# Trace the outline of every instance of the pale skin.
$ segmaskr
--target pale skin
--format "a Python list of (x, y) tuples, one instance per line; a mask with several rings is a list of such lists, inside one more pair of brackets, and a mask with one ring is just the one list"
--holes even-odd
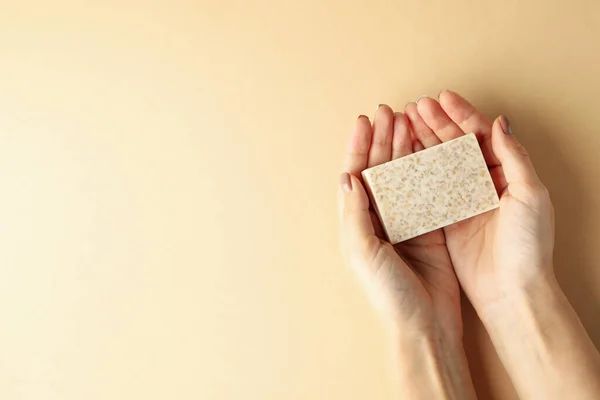
[[(553, 269), (554, 212), (548, 192), (539, 179), (525, 150), (512, 135), (508, 118), (501, 116), (492, 123), (461, 96), (448, 90), (440, 92), (438, 100), (425, 97), (407, 105), (403, 111), (395, 113), (385, 104), (377, 108), (372, 124), (367, 116), (359, 116), (351, 133), (340, 182), (340, 208), (341, 246), (344, 257), (364, 285), (369, 297), (390, 327), (397, 347), (400, 389), (406, 399), (475, 399), (475, 395), (462, 342), (463, 329), (460, 308), (460, 285), (482, 320), (502, 361), (521, 399), (597, 399), (600, 395), (600, 356), (556, 281)], [(360, 177), (362, 170), (439, 144), (475, 131), (501, 201), (498, 209), (393, 246), (386, 242), (380, 223), (372, 211)]]

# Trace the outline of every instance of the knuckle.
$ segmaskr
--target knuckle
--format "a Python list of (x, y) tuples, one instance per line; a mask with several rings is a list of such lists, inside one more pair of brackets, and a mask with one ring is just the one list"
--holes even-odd
[(342, 212), (342, 217), (344, 221), (349, 221), (355, 214), (356, 210), (352, 207), (350, 205), (346, 204), (343, 209)]
[(392, 139), (391, 135), (386, 135), (379, 137), (379, 136), (373, 139), (373, 145), (381, 147), (386, 147), (390, 145), (392, 141)]
[(525, 158), (529, 158), (529, 154), (525, 147), (521, 144), (518, 142), (516, 142), (515, 147), (515, 152), (520, 156)]
[(549, 190), (541, 183), (537, 183), (530, 186), (528, 191), (529, 195), (529, 202), (533, 205), (538, 209), (548, 209), (553, 207), (551, 201)]
[(537, 198), (541, 200), (548, 200), (550, 199), (550, 195), (549, 191), (546, 186), (540, 183), (538, 186), (537, 184), (534, 190), (534, 193)]
[(361, 249), (363, 254), (371, 260), (371, 262), (375, 260), (378, 256), (380, 252), (383, 248), (381, 240), (375, 235), (371, 235), (367, 238), (366, 238)]

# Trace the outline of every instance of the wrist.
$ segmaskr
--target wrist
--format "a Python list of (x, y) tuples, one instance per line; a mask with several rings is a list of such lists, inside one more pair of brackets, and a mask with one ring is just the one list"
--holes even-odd
[(549, 268), (547, 273), (541, 273), (529, 279), (504, 281), (502, 278), (496, 283), (498, 294), (492, 301), (482, 302), (473, 301), (473, 305), (479, 317), (487, 329), (491, 329), (501, 321), (508, 319), (525, 318), (532, 317), (531, 313), (539, 313), (540, 311), (549, 309), (556, 305), (559, 300), (564, 299), (564, 295), (553, 272), (553, 268)]
[(477, 311), (489, 334), (497, 353), (511, 378), (520, 398), (562, 399), (567, 398), (593, 399), (600, 390), (597, 377), (600, 373), (600, 358), (585, 330), (552, 273), (546, 277), (542, 277), (534, 284), (519, 287), (509, 292), (500, 300)]
[(407, 398), (422, 399), (434, 398), (439, 399), (472, 399), (476, 398), (465, 353), (461, 340), (446, 337), (441, 330), (433, 329), (423, 332), (398, 335), (396, 342), (400, 376), (400, 385)]
[(396, 334), (396, 342), (398, 351), (402, 353), (413, 352), (417, 352), (420, 354), (438, 358), (455, 358), (463, 355), (464, 353), (462, 338), (458, 338), (438, 328), (433, 328), (427, 330), (407, 332), (400, 332)]

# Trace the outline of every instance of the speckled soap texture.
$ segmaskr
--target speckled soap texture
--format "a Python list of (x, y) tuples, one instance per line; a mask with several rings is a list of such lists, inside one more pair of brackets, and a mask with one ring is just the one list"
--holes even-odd
[(477, 140), (475, 134), (469, 134), (453, 140), (363, 171), (362, 175), (375, 209), (392, 244), (400, 242), (494, 209), (499, 206), (499, 200)]

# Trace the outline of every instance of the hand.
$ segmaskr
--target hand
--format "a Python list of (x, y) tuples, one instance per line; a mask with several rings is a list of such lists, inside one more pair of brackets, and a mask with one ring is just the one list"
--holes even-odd
[(521, 399), (596, 399), (600, 390), (600, 356), (557, 282), (553, 270), (552, 254), (554, 243), (554, 211), (547, 191), (538, 178), (524, 148), (512, 136), (508, 120), (504, 117), (499, 118), (492, 124), (461, 96), (444, 90), (437, 101), (425, 98), (418, 101), (417, 112), (410, 115), (416, 137), (428, 146), (449, 140), (469, 132), (476, 132), (500, 199), (500, 208), (448, 227), (444, 229), (448, 251), (460, 282), (485, 325), (493, 344)]
[(351, 136), (345, 161), (345, 173), (341, 175), (340, 190), (340, 213), (342, 249), (346, 260), (353, 268), (365, 286), (372, 301), (393, 325), (405, 333), (443, 332), (448, 341), (460, 342), (462, 337), (462, 326), (458, 283), (452, 267), (442, 230), (438, 230), (394, 246), (384, 240), (383, 230), (375, 214), (370, 210), (368, 197), (361, 182), (360, 175), (363, 170), (423, 149), (421, 142), (413, 139), (414, 135), (407, 117), (401, 113), (394, 114), (390, 107), (383, 105), (376, 111), (373, 127), (365, 115), (358, 118)]
[(479, 141), (500, 199), (500, 208), (450, 226), (444, 229), (448, 251), (461, 285), (481, 317), (485, 318), (491, 308), (510, 304), (512, 297), (529, 290), (539, 282), (554, 279), (552, 264), (554, 229), (554, 212), (547, 190), (540, 181), (525, 150), (512, 135), (508, 120), (504, 117), (498, 118), (493, 124), (464, 99), (452, 91), (443, 91), (439, 97), (439, 102), (429, 98), (422, 98), (417, 105), (417, 113), (410, 113), (415, 135), (427, 147), (456, 138), (466, 133), (475, 132)]
[[(443, 231), (438, 230), (394, 246), (384, 240), (383, 230), (375, 214), (370, 210), (368, 197), (359, 178), (362, 170), (423, 149), (422, 143), (414, 138), (411, 126), (405, 114), (393, 112), (387, 105), (378, 107), (372, 127), (367, 117), (359, 116), (351, 137), (345, 162), (345, 173), (341, 174), (340, 197), (341, 246), (346, 260), (353, 268), (363, 283), (371, 299), (395, 329), (398, 358), (399, 385), (407, 399), (476, 399), (462, 342), (462, 328), (459, 287), (450, 259)], [(411, 112), (416, 111), (416, 104), (412, 103)]]

